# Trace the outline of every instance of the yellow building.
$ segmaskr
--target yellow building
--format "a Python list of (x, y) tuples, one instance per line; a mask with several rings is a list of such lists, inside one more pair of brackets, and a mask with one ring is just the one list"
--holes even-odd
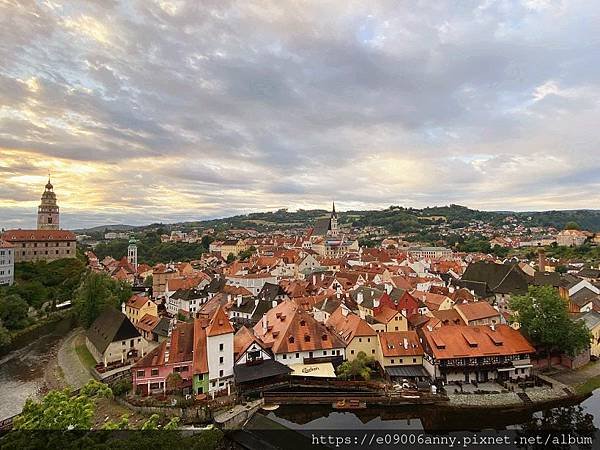
[(578, 317), (579, 320), (583, 320), (585, 323), (592, 336), (590, 344), (590, 354), (593, 356), (600, 356), (600, 313), (593, 311), (588, 312), (583, 314)]
[(350, 361), (356, 358), (361, 351), (365, 353), (366, 356), (376, 358), (378, 345), (377, 333), (367, 322), (351, 311), (346, 306), (342, 304), (333, 312), (325, 324), (334, 329), (336, 335), (342, 339), (346, 345), (346, 359)]
[(132, 324), (136, 325), (142, 317), (147, 314), (151, 316), (158, 317), (157, 305), (150, 298), (136, 295), (133, 295), (122, 307), (122, 311), (131, 322)]
[(396, 380), (400, 381), (405, 379), (414, 380), (422, 380), (430, 378), (423, 367), (423, 359), (424, 351), (421, 345), (418, 335), (415, 331), (403, 331), (401, 332), (389, 332), (379, 333), (377, 337), (379, 342), (377, 354), (377, 360), (384, 369), (391, 380)]
[(373, 318), (375, 323), (371, 325), (377, 332), (383, 332), (408, 331), (408, 322), (401, 312), (387, 306), (383, 305), (373, 311)]

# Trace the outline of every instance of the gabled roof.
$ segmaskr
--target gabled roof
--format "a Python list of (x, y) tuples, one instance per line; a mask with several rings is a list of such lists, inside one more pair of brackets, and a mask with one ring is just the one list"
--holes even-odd
[(112, 308), (106, 308), (92, 324), (86, 333), (87, 337), (100, 353), (104, 353), (110, 343), (140, 337), (140, 333), (123, 313)]
[(453, 306), (468, 322), (489, 318), (498, 316), (501, 314), (486, 301), (477, 301), (479, 302), (464, 303)]
[(234, 333), (234, 329), (229, 320), (228, 316), (223, 307), (224, 306), (219, 306), (212, 317), (206, 331), (208, 337), (217, 336), (230, 333)]
[[(377, 334), (373, 328), (364, 320), (360, 318), (357, 314), (351, 312), (343, 306), (340, 306), (334, 311), (326, 322), (326, 325), (333, 328), (338, 336), (348, 345), (355, 337), (370, 336), (374, 336)], [(345, 310), (348, 314), (343, 314)]]
[(254, 327), (254, 332), (257, 337), (276, 354), (283, 353), (320, 350), (345, 348), (345, 343), (325, 326), (317, 321), (291, 300), (286, 300), (268, 311), (265, 318), (259, 321)]
[(485, 283), (490, 292), (505, 294), (523, 294), (527, 293), (528, 287), (528, 276), (515, 264), (500, 264), (484, 261), (480, 261), (469, 264), (461, 279), (465, 280)]
[(149, 302), (153, 302), (150, 298), (138, 295), (132, 295), (129, 299), (126, 304), (126, 306), (136, 309), (140, 309), (141, 308)]

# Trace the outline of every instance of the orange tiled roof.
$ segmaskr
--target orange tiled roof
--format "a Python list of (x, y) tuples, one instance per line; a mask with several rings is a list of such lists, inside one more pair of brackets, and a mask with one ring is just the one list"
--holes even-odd
[(206, 326), (208, 325), (208, 321), (203, 318), (196, 318), (193, 325), (194, 329), (194, 338), (193, 353), (194, 357), (193, 366), (193, 374), (201, 374), (208, 373), (207, 345)]
[(360, 318), (357, 314), (348, 311), (347, 315), (343, 314), (344, 307), (340, 305), (331, 315), (327, 321), (326, 325), (333, 328), (338, 336), (342, 338), (346, 344), (350, 343), (355, 336), (374, 336), (377, 334), (373, 328), (364, 320)]
[(437, 328), (431, 331), (426, 328), (422, 329), (430, 349), (436, 359), (446, 359), (491, 356), (500, 356), (535, 353), (535, 350), (520, 332), (507, 325), (495, 325), (495, 331), (488, 326), (449, 326)]
[(136, 325), (136, 328), (140, 329), (147, 332), (152, 332), (152, 331), (156, 326), (160, 320), (160, 318), (149, 314), (145, 314), (138, 322)]
[(73, 232), (64, 230), (22, 230), (7, 230), (1, 236), (3, 240), (10, 242), (37, 241), (75, 241), (76, 237)]
[(139, 309), (145, 305), (148, 301), (153, 301), (147, 297), (137, 295), (133, 295), (127, 302), (126, 306), (131, 307), (137, 309)]
[(345, 344), (337, 335), (300, 308), (292, 300), (286, 300), (270, 310), (266, 314), (266, 330), (264, 326), (264, 319), (260, 320), (254, 327), (254, 333), (266, 346), (271, 348), (274, 353), (284, 353), (345, 348)]
[(395, 332), (382, 332), (378, 334), (381, 349), (383, 357), (421, 356), (424, 354), (418, 335), (415, 331), (397, 331)]
[(379, 322), (385, 324), (389, 323), (398, 313), (398, 311), (385, 305), (381, 305), (380, 307), (374, 309), (374, 318)]
[(457, 309), (469, 322), (482, 319), (499, 316), (501, 314), (486, 301), (479, 301), (470, 303), (455, 305), (455, 309)]
[(219, 306), (212, 317), (206, 331), (208, 337), (221, 335), (229, 333), (234, 333), (234, 330), (224, 309), (223, 306)]

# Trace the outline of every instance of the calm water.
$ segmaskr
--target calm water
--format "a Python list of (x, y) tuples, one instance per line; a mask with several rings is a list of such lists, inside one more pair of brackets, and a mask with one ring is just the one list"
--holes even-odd
[(56, 357), (56, 353), (62, 339), (61, 335), (52, 334), (40, 337), (29, 345), (0, 358), (0, 420), (20, 413), (27, 397), (37, 397), (44, 386), (44, 373), (50, 362)]
[(534, 427), (538, 418), (556, 425), (556, 429), (586, 425), (600, 428), (600, 390), (597, 390), (594, 394), (579, 404), (566, 404), (560, 407), (539, 411), (530, 411), (508, 410), (501, 412), (491, 411), (472, 413), (465, 411), (457, 412), (427, 407), (373, 408), (352, 412), (338, 412), (329, 407), (320, 407), (314, 406), (306, 407), (288, 406), (269, 413), (267, 417), (287, 427), (298, 430), (338, 429), (357, 430), (381, 429), (415, 430), (476, 430), (493, 429), (497, 430)]

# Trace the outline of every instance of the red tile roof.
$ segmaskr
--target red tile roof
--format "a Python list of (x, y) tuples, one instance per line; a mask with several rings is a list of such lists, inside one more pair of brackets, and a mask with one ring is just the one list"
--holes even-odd
[(194, 320), (194, 339), (193, 354), (194, 358), (193, 365), (193, 374), (201, 374), (208, 373), (207, 345), (206, 332), (206, 326), (208, 325), (208, 321), (202, 317)]
[(373, 328), (364, 320), (360, 318), (357, 314), (351, 312), (346, 309), (348, 315), (344, 315), (344, 306), (339, 306), (331, 315), (327, 321), (326, 325), (333, 328), (338, 336), (343, 339), (346, 344), (349, 344), (356, 336), (374, 336), (377, 334)]
[(500, 315), (500, 313), (488, 303), (485, 301), (477, 301), (479, 302), (465, 303), (455, 305), (455, 309), (461, 313), (469, 322), (477, 320), (489, 318), (496, 317)]
[(254, 333), (260, 340), (276, 354), (295, 352), (345, 348), (345, 344), (338, 336), (316, 320), (291, 300), (286, 300), (270, 310), (266, 314), (266, 329), (264, 328), (265, 318), (261, 319), (254, 327)]
[(22, 230), (7, 230), (1, 236), (3, 240), (10, 242), (37, 241), (75, 241), (76, 237), (73, 232), (64, 230)]
[(142, 307), (148, 302), (153, 302), (150, 298), (138, 295), (133, 295), (127, 302), (126, 306), (131, 307), (136, 309), (140, 309)]
[(381, 349), (383, 357), (421, 356), (424, 354), (418, 335), (415, 331), (398, 331), (396, 332), (382, 332), (378, 334)]
[(536, 351), (520, 332), (507, 325), (495, 325), (495, 331), (488, 326), (449, 326), (437, 328), (430, 331), (426, 328), (422, 329), (424, 336), (433, 355), (437, 359), (447, 359), (471, 357), (497, 356), (534, 353)]
[(223, 306), (219, 306), (212, 317), (206, 331), (208, 337), (221, 335), (229, 333), (234, 333), (234, 330), (224, 309)]

